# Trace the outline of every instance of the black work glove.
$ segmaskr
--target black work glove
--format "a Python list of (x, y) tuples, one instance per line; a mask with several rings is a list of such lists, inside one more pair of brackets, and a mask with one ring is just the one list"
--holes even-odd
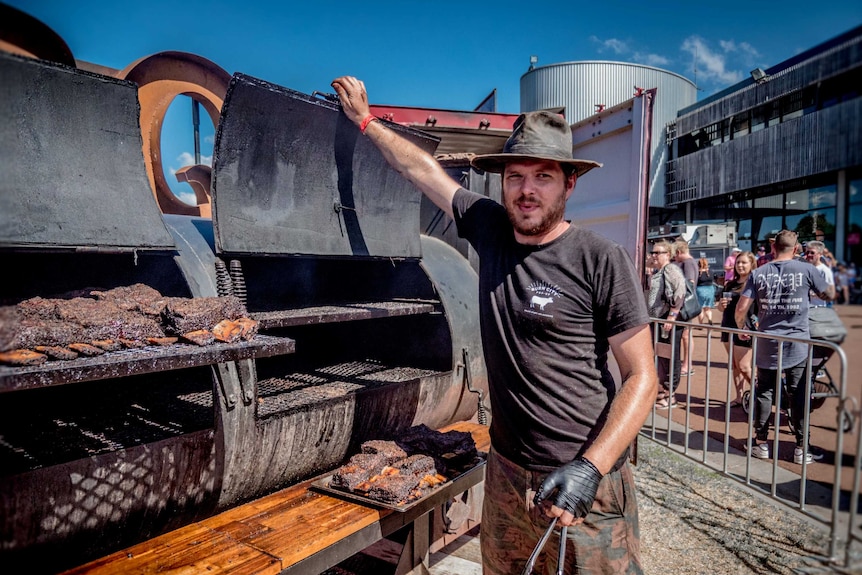
[(557, 493), (553, 503), (557, 507), (569, 512), (576, 518), (583, 518), (589, 513), (595, 498), (598, 486), (602, 476), (598, 469), (588, 460), (582, 457), (578, 457), (573, 461), (558, 468), (549, 474), (542, 483), (534, 498), (534, 502), (537, 506), (556, 489)]

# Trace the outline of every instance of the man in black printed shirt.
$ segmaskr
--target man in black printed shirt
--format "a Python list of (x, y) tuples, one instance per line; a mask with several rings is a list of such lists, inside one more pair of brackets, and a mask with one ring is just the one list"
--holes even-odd
[[(348, 76), (332, 81), (347, 116), (378, 147), (388, 162), (456, 222), (459, 234), (469, 240), (480, 257), (479, 293), (483, 349), (489, 374), (492, 448), (487, 461), (481, 538), (484, 574), (519, 573), (551, 516), (567, 527), (567, 541), (575, 550), (566, 554), (565, 573), (641, 573), (635, 491), (626, 453), (654, 403), (658, 387), (642, 289), (629, 255), (618, 245), (597, 234), (573, 225), (564, 219), (565, 203), (573, 192), (577, 178), (600, 164), (572, 158), (571, 130), (560, 116), (543, 111), (520, 115), (502, 153), (475, 157), (473, 167), (502, 174), (503, 205), (461, 188), (430, 155), (408, 142), (370, 114), (363, 82)], [(556, 568), (556, 554), (546, 550), (535, 565), (540, 573)], [(607, 364), (608, 353), (612, 351), (623, 381), (614, 381)]]

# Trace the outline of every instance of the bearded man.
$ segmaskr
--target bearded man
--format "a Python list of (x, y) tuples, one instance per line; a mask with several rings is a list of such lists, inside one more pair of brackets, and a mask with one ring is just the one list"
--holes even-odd
[[(378, 148), (390, 164), (456, 222), (459, 235), (467, 239), (479, 255), (480, 324), (489, 383), (492, 418), (490, 432), (492, 446), (487, 458), (481, 541), (484, 574), (519, 574), (551, 517), (566, 528), (566, 543), (576, 549), (566, 554), (564, 573), (641, 573), (635, 491), (627, 451), (655, 402), (657, 382), (645, 300), (632, 260), (620, 245), (564, 219), (565, 206), (579, 177), (601, 164), (573, 158), (570, 128), (561, 116), (547, 112), (522, 113), (501, 153), (478, 156), (471, 161), (476, 169), (502, 174), (503, 205), (460, 187), (430, 155), (411, 144), (370, 114), (364, 83), (349, 75), (332, 81), (345, 113)], [(556, 571), (557, 554), (545, 550), (535, 565), (539, 573)], [(608, 352), (613, 352), (622, 380), (616, 382), (608, 367)]]

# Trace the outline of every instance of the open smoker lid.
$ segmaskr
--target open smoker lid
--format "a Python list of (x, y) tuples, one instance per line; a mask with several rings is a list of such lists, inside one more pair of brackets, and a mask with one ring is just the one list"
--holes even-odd
[(145, 249), (174, 249), (174, 241), (163, 222), (147, 177), (143, 155), (136, 84), (43, 61), (0, 53), (0, 147), (0, 248), (141, 250)]
[[(217, 252), (233, 254), (394, 257), (421, 257), (419, 221), (421, 192), (389, 166), (379, 151), (341, 111), (339, 103), (314, 97), (241, 74), (234, 74), (227, 93), (217, 131), (212, 178), (214, 226)], [(440, 140), (420, 131), (394, 124), (388, 126), (432, 154)]]

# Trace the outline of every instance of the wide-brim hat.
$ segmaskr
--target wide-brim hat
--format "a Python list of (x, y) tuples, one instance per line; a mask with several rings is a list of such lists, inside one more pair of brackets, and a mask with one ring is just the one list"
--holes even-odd
[(519, 115), (513, 126), (513, 132), (507, 140), (501, 153), (475, 156), (471, 161), (472, 166), (480, 170), (495, 173), (502, 173), (506, 164), (513, 161), (532, 160), (549, 160), (573, 166), (578, 177), (594, 168), (601, 167), (601, 163), (590, 160), (572, 158), (572, 140), (571, 131), (564, 118), (557, 114), (545, 111), (537, 111)]

